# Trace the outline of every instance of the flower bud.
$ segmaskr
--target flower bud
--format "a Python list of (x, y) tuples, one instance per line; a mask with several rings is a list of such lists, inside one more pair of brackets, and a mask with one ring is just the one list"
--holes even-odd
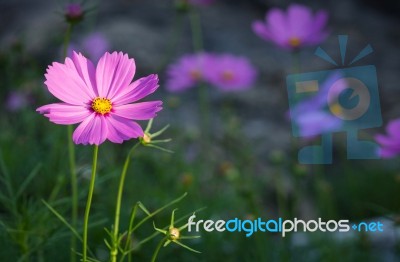
[(65, 13), (65, 17), (68, 23), (74, 24), (80, 22), (82, 19), (83, 21), (84, 13), (85, 13), (81, 5), (77, 3), (71, 3), (66, 6)]

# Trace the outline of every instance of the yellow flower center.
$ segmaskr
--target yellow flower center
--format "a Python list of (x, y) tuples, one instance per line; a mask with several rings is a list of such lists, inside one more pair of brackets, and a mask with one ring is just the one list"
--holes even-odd
[(222, 79), (228, 81), (230, 81), (234, 79), (234, 74), (232, 72), (227, 70), (227, 71), (222, 72)]
[(179, 239), (180, 235), (180, 232), (178, 228), (173, 227), (169, 229), (169, 236), (170, 240), (175, 240)]
[(298, 47), (299, 45), (300, 47), (301, 41), (298, 37), (293, 37), (289, 39), (289, 44), (294, 48)]
[(110, 112), (112, 108), (112, 104), (110, 100), (106, 98), (102, 98), (98, 97), (93, 100), (91, 107), (95, 112), (103, 115), (108, 113)]

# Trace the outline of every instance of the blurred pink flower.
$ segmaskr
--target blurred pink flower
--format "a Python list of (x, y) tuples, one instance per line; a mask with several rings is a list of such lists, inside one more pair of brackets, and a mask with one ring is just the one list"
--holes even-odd
[[(343, 77), (343, 74), (338, 71), (327, 76), (325, 80), (321, 84), (318, 92), (309, 97), (303, 99), (290, 109), (290, 117), (294, 124), (298, 129), (298, 135), (308, 139), (315, 139), (318, 135), (327, 134), (339, 131), (343, 125), (343, 121), (335, 116), (329, 111), (327, 97), (333, 84)], [(347, 87), (347, 84), (344, 80), (341, 84)]]
[(185, 55), (179, 59), (176, 63), (170, 65), (167, 69), (167, 77), (168, 77), (166, 85), (167, 90), (173, 92), (177, 92), (185, 90), (189, 88), (193, 87), (201, 81), (206, 81), (205, 69), (212, 63), (213, 58), (209, 54), (203, 53), (199, 53), (197, 54), (193, 54)]
[(104, 53), (110, 50), (110, 44), (108, 40), (102, 33), (98, 32), (95, 32), (88, 35), (82, 39), (80, 43), (76, 44), (77, 43), (73, 43), (69, 46), (68, 51), (68, 56), (72, 56), (73, 55), (73, 51), (82, 53), (90, 60), (94, 62), (97, 62)]
[(26, 107), (30, 104), (31, 100), (31, 99), (25, 92), (15, 91), (11, 91), (8, 96), (6, 100), (6, 109), (10, 111), (15, 112), (20, 110)]
[(378, 133), (375, 137), (376, 142), (380, 144), (380, 148), (378, 154), (383, 158), (392, 158), (400, 154), (400, 118), (399, 118), (389, 122), (386, 128), (387, 135), (379, 134)]
[(36, 109), (39, 113), (44, 114), (53, 123), (64, 125), (80, 124), (73, 133), (73, 141), (77, 144), (94, 144), (99, 145), (107, 139), (114, 143), (121, 143), (126, 140), (143, 136), (143, 130), (134, 120), (147, 120), (155, 117), (157, 112), (161, 110), (162, 101), (143, 102), (131, 104), (154, 92), (158, 87), (158, 75), (151, 75), (139, 79), (131, 83), (136, 70), (135, 62), (122, 52), (106, 53), (102, 56), (95, 68), (92, 62), (82, 55), (74, 52), (72, 58), (66, 58), (64, 64), (54, 62), (47, 70), (45, 83), (49, 91), (63, 102), (46, 105)]
[(268, 11), (265, 18), (265, 21), (257, 21), (253, 22), (252, 27), (253, 30), (258, 36), (267, 41), (271, 41), (280, 47), (291, 50), (306, 46), (312, 46), (321, 43), (329, 35), (325, 29), (328, 18), (327, 12), (320, 10), (313, 15), (312, 10), (306, 6), (297, 4), (293, 4), (288, 7), (287, 13), (280, 9), (274, 8)]
[(167, 71), (168, 78), (166, 86), (169, 91), (174, 92), (182, 91), (192, 87), (199, 83), (201, 81), (211, 84), (224, 91), (233, 91), (247, 89), (251, 87), (255, 80), (257, 75), (257, 71), (249, 61), (247, 58), (226, 54), (220, 55), (208, 53), (200, 53), (198, 54), (192, 54), (183, 56), (177, 63), (170, 65)]
[(299, 132), (300, 136), (305, 138), (312, 139), (316, 138), (316, 136), (327, 133), (331, 133), (332, 131), (340, 128), (344, 124), (341, 120), (329, 113), (322, 110), (311, 111), (305, 112), (297, 117), (295, 120), (299, 128)]
[(257, 71), (247, 58), (228, 54), (221, 55), (215, 56), (213, 61), (206, 69), (206, 73), (207, 79), (211, 84), (224, 91), (234, 91), (247, 89), (251, 88), (255, 80), (257, 75)]

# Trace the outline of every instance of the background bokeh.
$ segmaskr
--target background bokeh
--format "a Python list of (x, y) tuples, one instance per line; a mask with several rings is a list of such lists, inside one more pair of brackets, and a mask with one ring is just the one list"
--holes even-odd
[[(201, 20), (204, 50), (212, 52), (236, 54), (249, 58), (259, 71), (258, 78), (253, 87), (245, 91), (230, 93), (209, 89), (210, 121), (206, 163), (202, 157), (203, 146), (197, 92), (193, 89), (180, 93), (168, 93), (165, 88), (167, 65), (193, 50), (189, 17), (175, 10), (174, 1), (139, 0), (89, 1), (82, 3), (89, 10), (83, 22), (74, 27), (71, 42), (78, 43), (92, 32), (101, 32), (109, 42), (110, 50), (123, 51), (136, 59), (137, 78), (156, 72), (160, 78), (160, 89), (150, 98), (163, 100), (164, 108), (155, 120), (154, 130), (170, 125), (163, 137), (173, 139), (166, 147), (175, 153), (169, 154), (143, 147), (136, 154), (128, 174), (123, 203), (122, 224), (126, 226), (131, 206), (139, 200), (151, 211), (188, 191), (188, 196), (178, 204), (177, 216), (182, 216), (203, 207), (208, 207), (197, 214), (198, 219), (262, 218), (295, 217), (306, 219), (348, 219), (352, 221), (385, 221), (385, 232), (373, 234), (358, 234), (297, 233), (286, 239), (271, 233), (258, 233), (249, 238), (241, 233), (202, 233), (200, 239), (187, 241), (188, 245), (203, 253), (195, 254), (176, 246), (162, 249), (159, 261), (396, 261), (400, 260), (398, 235), (400, 179), (398, 160), (346, 160), (345, 149), (346, 138), (344, 132), (334, 136), (334, 159), (332, 165), (316, 166), (299, 165), (297, 161), (298, 146), (307, 142), (292, 139), (290, 123), (286, 116), (288, 108), (285, 78), (293, 71), (291, 54), (260, 39), (251, 29), (252, 21), (264, 18), (265, 12), (272, 7), (286, 8), (293, 1), (261, 0), (216, 0), (213, 4), (196, 8)], [(41, 198), (49, 201), (67, 217), (70, 211), (66, 134), (65, 127), (54, 125), (34, 111), (37, 107), (52, 101), (43, 83), (45, 69), (52, 61), (61, 61), (63, 39), (66, 27), (62, 12), (67, 2), (58, 1), (1, 0), (0, 5), (0, 128), (1, 191), (24, 189), (13, 199), (0, 199), (0, 261), (69, 261), (69, 232), (42, 203)], [(325, 9), (329, 14), (329, 36), (322, 46), (336, 61), (340, 58), (337, 34), (349, 34), (347, 57), (352, 58), (369, 43), (375, 52), (360, 61), (362, 65), (376, 65), (384, 123), (400, 116), (399, 96), (400, 66), (400, 7), (397, 1), (328, 0), (324, 1), (297, 1), (315, 9)], [(100, 260), (107, 259), (103, 228), (111, 224), (119, 173), (128, 150), (134, 143), (130, 141), (120, 146), (108, 142), (100, 147), (99, 178), (95, 193), (92, 216), (93, 225), (90, 245)], [(91, 147), (77, 146), (77, 157), (82, 216), (90, 173)], [(303, 48), (300, 55), (302, 73), (331, 69), (331, 65), (313, 55), (315, 47)], [(148, 261), (157, 243), (152, 241), (134, 251), (135, 261)], [(171, 212), (164, 212), (155, 218), (156, 224), (168, 225)], [(134, 239), (143, 238), (154, 230), (150, 222)], [(384, 127), (361, 132), (364, 138), (370, 139)], [(24, 185), (31, 172), (37, 172), (33, 179)], [(4, 179), (6, 173), (11, 180)]]

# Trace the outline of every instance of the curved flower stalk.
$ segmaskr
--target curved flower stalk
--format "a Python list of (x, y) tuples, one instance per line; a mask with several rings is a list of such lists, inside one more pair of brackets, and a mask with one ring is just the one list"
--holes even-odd
[(87, 253), (88, 227), (89, 215), (95, 183), (96, 171), (99, 145), (108, 140), (114, 143), (121, 143), (127, 139), (142, 137), (144, 133), (141, 126), (132, 120), (146, 120), (154, 118), (157, 112), (161, 110), (161, 101), (134, 103), (155, 91), (158, 87), (158, 75), (151, 75), (132, 82), (136, 69), (135, 62), (122, 52), (106, 53), (101, 57), (95, 69), (92, 62), (82, 55), (74, 52), (72, 58), (66, 58), (64, 64), (54, 62), (47, 70), (45, 83), (48, 89), (54, 96), (63, 102), (43, 106), (37, 109), (39, 113), (44, 114), (53, 123), (64, 125), (80, 124), (75, 130), (72, 137), (75, 144), (94, 145), (93, 164), (88, 196), (84, 215), (83, 234), (83, 262), (88, 261)]
[(171, 217), (171, 221), (168, 230), (165, 230), (157, 228), (153, 222), (154, 229), (160, 233), (164, 234), (165, 236), (160, 242), (154, 254), (153, 255), (152, 262), (156, 261), (161, 246), (165, 247), (167, 246), (172, 242), (190, 251), (197, 253), (201, 253), (201, 252), (191, 248), (182, 243), (180, 240), (187, 239), (193, 239), (200, 238), (200, 236), (182, 236), (180, 232), (188, 227), (188, 223), (178, 228), (174, 226), (175, 215), (175, 211), (178, 209), (173, 209)]
[[(153, 134), (149, 133), (153, 122), (152, 118), (148, 123), (148, 124), (144, 133), (143, 137), (140, 137), (138, 142), (133, 146), (129, 152), (125, 161), (123, 169), (120, 178), (119, 186), (117, 196), (115, 216), (114, 220), (113, 231), (110, 235), (112, 240), (112, 245), (108, 244), (110, 251), (110, 259), (112, 262), (117, 261), (117, 258), (121, 240), (119, 232), (120, 212), (121, 211), (122, 195), (126, 176), (130, 161), (135, 150), (140, 144), (151, 147), (161, 150), (165, 152), (171, 153), (173, 152), (169, 150), (156, 145), (158, 143), (166, 143), (172, 140), (171, 139), (159, 140), (153, 140), (151, 139), (160, 136), (168, 127), (168, 125), (161, 130)], [(143, 205), (138, 206), (145, 210)]]

